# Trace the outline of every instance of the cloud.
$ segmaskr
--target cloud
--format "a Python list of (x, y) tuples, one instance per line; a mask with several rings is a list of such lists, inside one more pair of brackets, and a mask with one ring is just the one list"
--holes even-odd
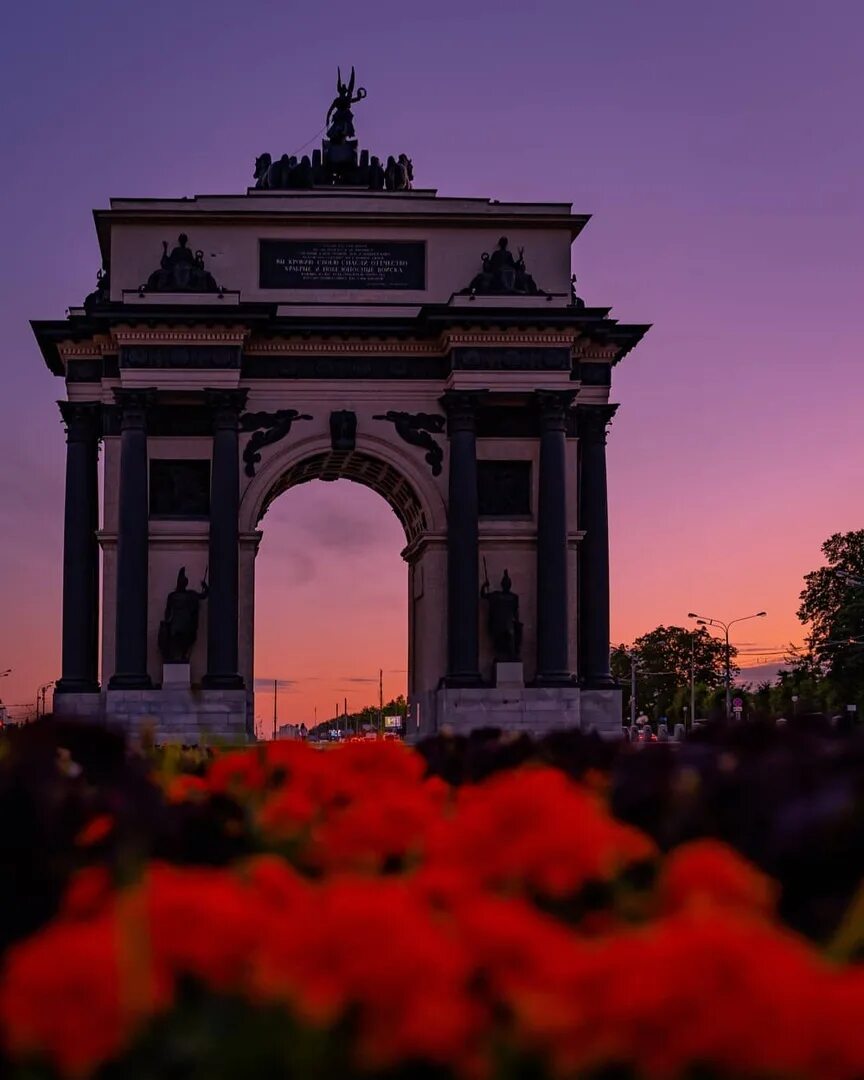
[(272, 690), (274, 682), (276, 682), (278, 691), (289, 691), (298, 685), (299, 680), (293, 679), (266, 677), (261, 676), (254, 679), (254, 690), (265, 689)]

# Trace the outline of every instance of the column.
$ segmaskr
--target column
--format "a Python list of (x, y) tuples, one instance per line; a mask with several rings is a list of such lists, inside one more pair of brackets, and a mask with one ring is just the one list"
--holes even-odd
[(115, 399), (120, 407), (120, 478), (117, 556), (115, 656), (115, 671), (109, 682), (109, 689), (147, 689), (152, 686), (147, 667), (149, 523), (147, 434), (146, 427), (147, 409), (153, 402), (155, 390), (114, 390)]
[(62, 674), (54, 689), (56, 693), (94, 693), (99, 691), (98, 674), (99, 588), (98, 509), (98, 445), (101, 432), (101, 405), (97, 402), (79, 402), (59, 401), (59, 405), (67, 436), (63, 569)]
[(211, 471), (211, 500), (209, 542), (210, 591), (208, 601), (208, 634), (207, 670), (202, 686), (212, 689), (243, 689), (244, 681), (238, 670), (239, 569), (239, 416), (245, 405), (248, 390), (205, 390), (212, 411), (213, 431), (213, 451)]
[(481, 394), (476, 392), (447, 391), (440, 401), (448, 417), (449, 465), (447, 562), (448, 580), (448, 662), (447, 685), (454, 687), (480, 686), (479, 661), (479, 549), (475, 413)]
[(617, 685), (611, 674), (609, 665), (610, 649), (608, 511), (606, 461), (606, 429), (618, 407), (614, 405), (580, 405), (577, 412), (579, 439), (580, 470), (579, 483), (579, 526), (584, 532), (579, 551), (579, 680), (586, 689), (612, 688)]
[(574, 396), (574, 391), (535, 391), (540, 413), (540, 445), (537, 543), (537, 683), (541, 685), (568, 685), (572, 680), (569, 664), (568, 545), (566, 495), (566, 416)]

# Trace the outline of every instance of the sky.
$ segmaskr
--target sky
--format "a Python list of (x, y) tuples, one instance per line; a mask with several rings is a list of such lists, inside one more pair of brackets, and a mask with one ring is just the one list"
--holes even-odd
[[(689, 610), (727, 620), (765, 608), (768, 617), (738, 628), (737, 643), (768, 652), (803, 636), (795, 615), (803, 574), (821, 563), (820, 544), (830, 533), (861, 527), (864, 486), (860, 320), (864, 239), (861, 41), (864, 7), (855, 1), (728, 0), (720, 5), (677, 0), (609, 0), (381, 2), (319, 4), (148, 0), (148, 4), (33, 0), (8, 12), (0, 45), (0, 193), (4, 267), (0, 314), (4, 343), (0, 389), (0, 672), (0, 695), (8, 705), (34, 702), (37, 686), (58, 676), (64, 437), (55, 403), (64, 386), (46, 371), (29, 330), (29, 318), (57, 318), (91, 290), (99, 260), (90, 212), (113, 196), (174, 196), (245, 190), (256, 154), (290, 152), (316, 136), (331, 98), (337, 65), (354, 65), (370, 96), (354, 111), (363, 145), (404, 147), (413, 159), (417, 184), (451, 195), (572, 202), (574, 211), (594, 215), (572, 250), (581, 296), (624, 321), (654, 324), (644, 341), (615, 371), (613, 398), (622, 404), (609, 437), (613, 638), (627, 641), (661, 623), (684, 624)], [(385, 668), (385, 695), (405, 685), (405, 574), (398, 523), (376, 494), (342, 483), (288, 491), (267, 515), (260, 559), (257, 676), (285, 679), (284, 718), (310, 717), (346, 695), (358, 706), (377, 697), (377, 670)], [(350, 629), (333, 647), (334, 611)]]

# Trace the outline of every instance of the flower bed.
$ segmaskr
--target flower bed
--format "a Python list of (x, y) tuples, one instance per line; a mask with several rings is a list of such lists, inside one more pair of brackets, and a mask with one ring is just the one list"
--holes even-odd
[[(151, 760), (129, 755), (113, 735), (41, 726), (9, 742), (0, 761), (0, 806), (7, 824), (0, 898), (5, 949), (0, 977), (0, 1075), (23, 1078), (288, 1077), (633, 1078), (717, 1077), (850, 1079), (864, 1077), (864, 971), (853, 962), (864, 917), (853, 905), (830, 950), (802, 937), (777, 914), (782, 886), (719, 839), (699, 838), (669, 846), (660, 834), (675, 817), (668, 806), (649, 832), (613, 815), (621, 773), (661, 774), (660, 792), (688, 768), (691, 805), (734, 747), (704, 742), (678, 756), (636, 754), (577, 739), (534, 745), (438, 740), (415, 752), (393, 742), (358, 743), (325, 752), (297, 743), (272, 743), (213, 756), (168, 751)], [(631, 792), (630, 817), (645, 804)], [(701, 753), (702, 771), (686, 763)]]

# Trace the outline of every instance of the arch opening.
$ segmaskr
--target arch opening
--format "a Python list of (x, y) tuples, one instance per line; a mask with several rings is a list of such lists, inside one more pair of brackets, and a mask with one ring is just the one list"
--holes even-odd
[(406, 547), (414, 544), (429, 528), (427, 516), (413, 486), (396, 468), (381, 459), (358, 451), (344, 452), (331, 451), (313, 454), (287, 468), (269, 490), (263, 502), (259, 516), (259, 523), (277, 497), (294, 486), (314, 480), (330, 482), (342, 479), (363, 485), (380, 495), (389, 505), (401, 523), (406, 536)]
[(267, 499), (269, 509), (255, 563), (254, 646), (255, 729), (262, 738), (283, 737), (302, 722), (309, 729), (328, 720), (342, 727), (342, 715), (378, 705), (380, 670), (384, 704), (405, 696), (408, 686), (409, 648), (407, 602), (408, 569), (398, 557), (404, 526), (369, 483), (359, 484), (349, 476), (328, 476), (336, 483), (316, 483), (318, 467), (290, 474)]

